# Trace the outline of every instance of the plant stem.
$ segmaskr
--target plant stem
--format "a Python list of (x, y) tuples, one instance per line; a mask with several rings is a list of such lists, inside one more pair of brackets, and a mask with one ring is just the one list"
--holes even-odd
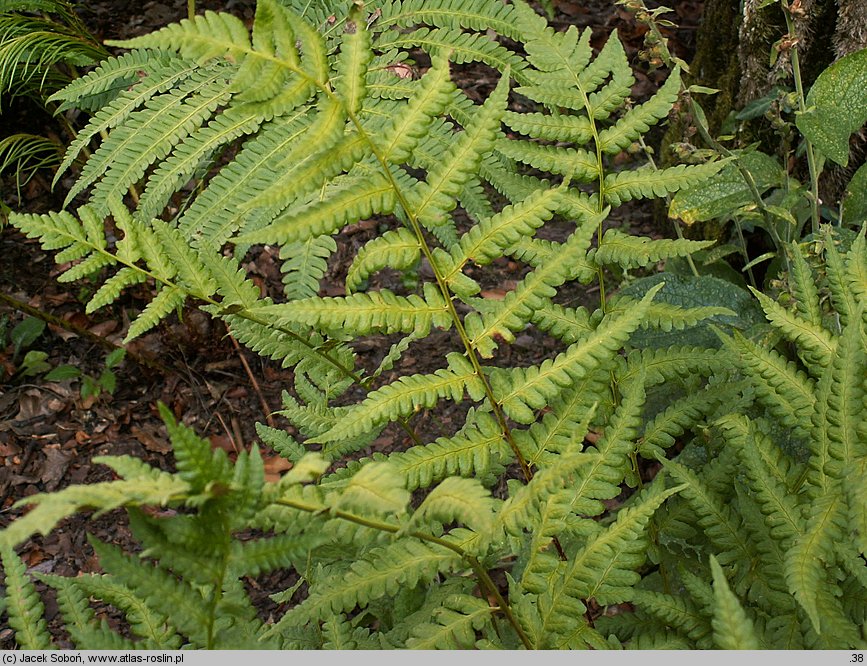
[(196, 12), (196, 7), (195, 0), (187, 0), (187, 13), (190, 20), (194, 19)]
[[(794, 21), (792, 17), (790, 6), (786, 0), (781, 0), (788, 33), (791, 40), (791, 61), (795, 86), (797, 95), (799, 111), (803, 113), (806, 109), (805, 93), (801, 73)], [(819, 174), (812, 142), (804, 135), (805, 148), (811, 185), (811, 229), (814, 234), (818, 233), (820, 221), (818, 180)]]
[[(487, 572), (477, 559), (458, 546), (445, 539), (421, 532), (407, 532), (408, 536), (443, 547), (455, 553), (467, 562), (477, 575), (480, 587), (497, 600), (499, 606), (497, 610), (501, 611), (515, 631), (526, 649), (534, 649), (532, 644), (512, 612), (510, 607)], [(360, 516), (344, 511), (323, 506), (312, 505), (288, 499), (276, 499), (273, 503), (309, 513), (319, 513), (328, 512), (328, 515), (362, 526), (394, 534), (401, 531), (401, 526)]]

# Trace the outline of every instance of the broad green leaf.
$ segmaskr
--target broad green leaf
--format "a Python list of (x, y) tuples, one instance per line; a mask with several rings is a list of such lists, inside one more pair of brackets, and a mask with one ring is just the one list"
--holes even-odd
[(849, 157), (849, 138), (852, 133), (860, 129), (867, 120), (867, 49), (863, 49), (838, 60), (821, 73), (807, 95), (806, 101), (807, 109), (796, 117), (796, 124), (805, 137), (822, 153), (842, 166), (847, 166)]
[(842, 209), (841, 216), (843, 224), (852, 225), (857, 225), (863, 223), (867, 218), (867, 164), (863, 164), (855, 173), (847, 186), (842, 202)]
[[(681, 190), (673, 197), (669, 210), (669, 216), (681, 219), (686, 225), (724, 216), (753, 201), (751, 189), (741, 174), (736, 163), (729, 163), (721, 171), (695, 186)], [(785, 173), (776, 159), (758, 151), (738, 155), (738, 163), (746, 169), (752, 176), (761, 194), (770, 187), (784, 184)]]

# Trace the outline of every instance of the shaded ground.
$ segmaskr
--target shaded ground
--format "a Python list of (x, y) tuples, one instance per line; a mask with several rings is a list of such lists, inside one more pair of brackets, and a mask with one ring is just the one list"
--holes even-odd
[[(92, 456), (130, 454), (162, 468), (172, 466), (165, 429), (157, 414), (157, 401), (162, 401), (182, 420), (219, 447), (236, 452), (256, 442), (255, 422), (270, 419), (277, 428), (288, 424), (270, 413), (280, 407), (280, 391), (291, 384), (291, 374), (277, 365), (237, 347), (221, 325), (192, 309), (181, 319), (174, 317), (130, 345), (124, 362), (117, 370), (115, 393), (82, 397), (82, 377), (46, 382), (45, 371), (24, 377), (19, 368), (28, 351), (44, 352), (50, 369), (69, 364), (96, 378), (105, 368), (105, 357), (123, 339), (131, 314), (139, 312), (150, 298), (146, 288), (131, 291), (112, 307), (86, 316), (83, 308), (94, 286), (86, 283), (59, 284), (53, 259), (10, 227), (0, 233), (0, 420), (0, 528), (22, 513), (10, 508), (14, 501), (38, 492), (53, 491), (70, 484), (109, 480), (110, 471), (91, 462)], [(97, 570), (85, 530), (108, 542), (128, 544), (130, 540), (120, 511), (95, 520), (74, 516), (49, 535), (29, 541), (18, 550), (31, 570), (68, 575)], [(99, 38), (123, 38), (147, 32), (186, 16), (186, 1), (136, 3), (105, 0), (87, 3), (81, 15)], [(616, 28), (633, 58), (642, 45), (642, 30), (627, 12), (607, 1), (576, 2), (559, 0), (554, 26), (592, 27), (596, 47)], [(354, 249), (379, 232), (375, 221), (348, 228), (338, 239), (339, 251), (322, 285), (322, 295), (343, 294), (335, 279), (344, 275)], [(541, 335), (526, 333), (509, 346), (501, 360), (512, 365), (530, 365), (550, 356), (557, 343)], [(36, 212), (59, 209), (61, 202), (45, 177), (39, 175), (24, 188), (20, 201), (13, 195), (7, 202), (13, 209)], [(395, 375), (433, 371), (450, 341), (447, 333), (428, 338), (430, 354), (420, 347), (404, 357), (394, 371)], [(678, 55), (689, 60), (701, 9), (700, 1), (674, 3), (681, 28), (671, 36)], [(474, 275), (492, 295), (512, 288), (521, 275), (516, 264), (502, 259)], [(276, 253), (262, 252), (252, 257), (246, 269), (273, 294), (280, 293), (280, 263)], [(627, 205), (619, 208), (609, 222), (645, 234), (655, 233), (649, 206)], [(52, 320), (39, 337), (16, 350), (12, 332), (26, 318), (25, 309), (41, 310)], [(438, 411), (436, 418), (422, 412), (413, 423), (421, 433), (436, 436), (461, 424), (460, 414)], [(356, 345), (362, 365), (375, 368), (391, 341), (370, 337)], [(199, 9), (229, 10), (247, 19), (252, 18), (253, 1), (198, 1)], [(653, 74), (637, 73), (635, 96), (639, 101), (653, 93), (658, 82)], [(597, 304), (598, 292), (574, 289), (565, 295), (567, 305)], [(371, 448), (382, 450), (404, 445), (399, 432), (387, 429)], [(276, 479), (288, 463), (266, 451), (267, 472)], [(0, 627), (0, 648), (14, 648), (12, 629)], [(47, 611), (49, 622), (57, 614), (49, 595)], [(480, 84), (467, 71), (466, 89)], [(31, 124), (26, 110), (21, 110), (20, 123)], [(395, 282), (400, 277), (385, 273), (380, 279)], [(566, 230), (545, 229), (553, 238)], [(4, 109), (4, 122), (14, 117)]]

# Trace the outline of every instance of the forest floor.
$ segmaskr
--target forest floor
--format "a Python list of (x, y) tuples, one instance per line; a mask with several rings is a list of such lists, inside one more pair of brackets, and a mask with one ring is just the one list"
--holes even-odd
[[(84, 305), (95, 287), (86, 283), (62, 284), (55, 280), (61, 269), (38, 246), (7, 225), (0, 234), (0, 529), (25, 510), (10, 508), (15, 501), (36, 493), (55, 491), (68, 485), (110, 480), (111, 471), (90, 461), (97, 455), (132, 455), (160, 468), (171, 468), (172, 460), (166, 431), (156, 409), (160, 400), (203, 437), (232, 454), (257, 443), (255, 422), (269, 422), (280, 428), (289, 424), (274, 412), (281, 407), (281, 390), (291, 385), (291, 372), (270, 361), (237, 346), (221, 324), (192, 308), (132, 342), (122, 365), (116, 369), (116, 390), (82, 397), (82, 377), (53, 381), (44, 380), (45, 371), (26, 376), (19, 370), (27, 351), (44, 352), (48, 368), (69, 365), (94, 378), (104, 371), (106, 355), (122, 343), (131, 315), (141, 310), (150, 298), (147, 288), (132, 291), (114, 306), (86, 315)], [(86, 534), (127, 547), (132, 542), (121, 511), (99, 517), (75, 516), (47, 536), (34, 538), (17, 550), (31, 571), (71, 576), (99, 570)], [(149, 1), (94, 0), (82, 4), (81, 16), (98, 39), (123, 38), (149, 32), (186, 16), (186, 0)], [(645, 32), (627, 11), (607, 0), (555, 0), (556, 14), (553, 24), (560, 30), (570, 25), (592, 28), (594, 46), (599, 48), (616, 28), (634, 63)], [(18, 193), (10, 182), (3, 183), (4, 202), (16, 211), (41, 213), (61, 208), (63, 184), (52, 192), (50, 175), (38, 175)], [(678, 28), (670, 33), (672, 49), (685, 61), (691, 59), (702, 6), (701, 0), (670, 1)], [(350, 251), (377, 233), (376, 221), (347, 228), (338, 239), (340, 250), (321, 285), (321, 295), (343, 294), (334, 277), (344, 275)], [(608, 223), (645, 235), (669, 235), (654, 222), (651, 205), (629, 205), (619, 208)], [(250, 256), (244, 268), (271, 294), (281, 293), (280, 262), (276, 252), (261, 251)], [(520, 335), (504, 360), (514, 365), (534, 364), (551, 355), (550, 340)], [(486, 268), (481, 280), (491, 296), (512, 288), (521, 275), (513, 262), (499, 261)], [(29, 108), (3, 107), (4, 132), (37, 131), (47, 121)], [(421, 433), (433, 436), (460, 424), (460, 414), (440, 411), (435, 415), (420, 413), (413, 424)], [(421, 348), (404, 356), (394, 372), (402, 374), (433, 371), (442, 352), (428, 354)], [(50, 320), (40, 335), (16, 348), (13, 329), (37, 312)], [(228, 11), (252, 21), (253, 0), (198, 0), (198, 8)], [(362, 364), (375, 366), (391, 341), (371, 337), (356, 347)], [(638, 65), (634, 95), (639, 102), (654, 93), (663, 73), (648, 74)], [(399, 432), (387, 429), (366, 453), (403, 447)], [(288, 462), (264, 449), (267, 475), (274, 480), (288, 468)], [(598, 304), (598, 293), (575, 291), (573, 305)], [(14, 647), (13, 630), (0, 625), (0, 650)], [(450, 344), (447, 333), (426, 340), (433, 349)], [(48, 625), (54, 626), (57, 607), (46, 594)], [(465, 89), (474, 87), (474, 80), (457, 81)]]

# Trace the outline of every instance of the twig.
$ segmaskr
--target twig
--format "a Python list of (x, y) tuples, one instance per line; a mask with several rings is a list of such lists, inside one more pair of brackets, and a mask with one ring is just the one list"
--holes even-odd
[(228, 335), (237, 352), (242, 364), (255, 391), (258, 396), (266, 421), (269, 427), (276, 428), (276, 425), (272, 415), (272, 411), (262, 392), (258, 383), (236, 339), (230, 334)]

